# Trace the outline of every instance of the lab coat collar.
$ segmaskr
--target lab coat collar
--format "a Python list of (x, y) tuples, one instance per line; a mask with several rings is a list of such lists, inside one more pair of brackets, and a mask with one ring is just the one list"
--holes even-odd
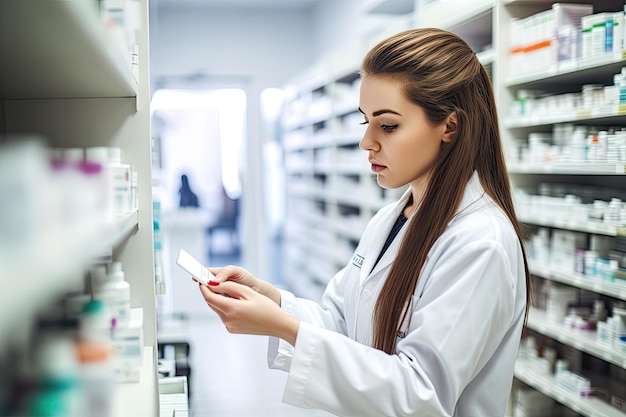
[[(368, 247), (360, 273), (360, 281), (363, 285), (368, 278), (386, 267), (393, 261), (408, 227), (411, 217), (407, 222), (373, 270), (372, 269), (373, 265), (376, 260), (393, 225), (406, 205), (410, 197), (410, 189), (407, 189), (395, 205), (377, 225), (373, 235), (372, 244)], [(482, 186), (477, 172), (474, 172), (467, 184), (460, 204), (456, 214), (448, 225), (450, 225), (457, 218), (483, 207), (486, 202), (481, 198), (485, 195), (485, 191)]]
[(475, 170), (472, 176), (466, 185), (462, 199), (456, 214), (455, 215), (448, 225), (452, 223), (457, 218), (474, 211), (478, 210), (490, 201), (490, 198), (484, 199), (487, 195), (480, 181), (478, 173)]
[(404, 225), (386, 252), (372, 271), (372, 269), (393, 226), (398, 217), (402, 212), (410, 197), (410, 187), (403, 194), (393, 207), (385, 213), (383, 218), (376, 224), (370, 240), (371, 244), (366, 246), (364, 257), (364, 261), (360, 271), (360, 283), (363, 285), (369, 277), (391, 262), (394, 257), (389, 255), (390, 252), (394, 253), (397, 252), (396, 247), (402, 239), (408, 224)]

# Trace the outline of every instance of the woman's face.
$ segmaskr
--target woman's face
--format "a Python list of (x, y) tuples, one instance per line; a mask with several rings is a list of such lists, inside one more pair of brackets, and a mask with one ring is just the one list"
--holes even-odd
[(446, 122), (434, 126), (428, 121), (422, 108), (407, 99), (401, 89), (400, 84), (391, 78), (375, 76), (364, 76), (361, 84), (359, 109), (363, 114), (368, 127), (360, 143), (360, 147), (367, 152), (372, 171), (377, 174), (377, 182), (382, 187), (391, 189), (410, 184), (414, 192), (424, 190), (429, 178), (430, 171), (444, 141), (448, 141), (446, 133)]

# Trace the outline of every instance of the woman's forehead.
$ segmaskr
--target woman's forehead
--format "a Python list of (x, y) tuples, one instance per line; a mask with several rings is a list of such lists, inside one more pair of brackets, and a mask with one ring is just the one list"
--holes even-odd
[(362, 111), (367, 114), (371, 114), (381, 109), (390, 109), (398, 112), (405, 107), (415, 105), (408, 100), (401, 86), (397, 81), (388, 77), (368, 76), (363, 76), (360, 89), (360, 101), (359, 106)]

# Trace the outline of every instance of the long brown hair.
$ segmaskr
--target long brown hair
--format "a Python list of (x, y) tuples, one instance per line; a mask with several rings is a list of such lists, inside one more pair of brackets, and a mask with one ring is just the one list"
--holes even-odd
[[(457, 116), (456, 135), (450, 143), (444, 143), (432, 170), (431, 177), (419, 209), (415, 214), (375, 305), (373, 316), (374, 321), (373, 342), (375, 347), (388, 353), (395, 352), (398, 332), (408, 308), (428, 253), (457, 212), (467, 183), (475, 170), (486, 192), (507, 215), (514, 227), (521, 245), (526, 273), (526, 285), (530, 289), (530, 281), (522, 231), (515, 214), (501, 142), (493, 90), (488, 74), (469, 46), (456, 35), (440, 29), (425, 28), (403, 31), (382, 41), (368, 52), (361, 66), (361, 75), (387, 77), (399, 81), (407, 98), (423, 108), (428, 119), (435, 124), (440, 124), (454, 111)], [(529, 303), (531, 291), (527, 291), (527, 311)]]

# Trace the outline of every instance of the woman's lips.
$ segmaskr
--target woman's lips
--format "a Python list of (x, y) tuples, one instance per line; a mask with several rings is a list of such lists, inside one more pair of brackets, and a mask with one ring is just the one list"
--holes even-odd
[(384, 166), (372, 163), (371, 165), (371, 169), (374, 173), (378, 173), (384, 170), (386, 167)]

